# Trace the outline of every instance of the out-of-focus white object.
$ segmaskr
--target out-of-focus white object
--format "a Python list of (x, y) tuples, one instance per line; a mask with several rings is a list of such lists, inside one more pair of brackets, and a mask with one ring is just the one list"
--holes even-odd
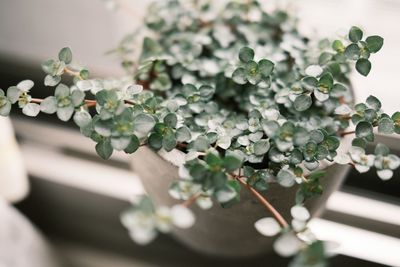
[(0, 267), (56, 267), (60, 266), (55, 259), (54, 255), (38, 232), (27, 219), (23, 216), (14, 208), (8, 204), (5, 200), (0, 197)]
[(16, 202), (24, 198), (27, 194), (29, 190), (29, 185), (27, 177), (27, 173), (24, 164), (18, 145), (15, 139), (14, 132), (10, 120), (4, 117), (0, 117), (0, 197), (10, 202)]

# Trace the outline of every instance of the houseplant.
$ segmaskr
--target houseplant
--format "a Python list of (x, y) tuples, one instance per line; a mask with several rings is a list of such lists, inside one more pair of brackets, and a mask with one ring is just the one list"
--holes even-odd
[[(326, 262), (323, 242), (316, 240), (306, 227), (311, 213), (303, 206), (307, 200), (323, 193), (320, 182), (325, 174), (326, 163), (335, 163), (354, 167), (362, 173), (375, 166), (381, 179), (390, 179), (400, 162), (397, 156), (391, 154), (385, 145), (378, 143), (374, 154), (366, 154), (365, 146), (374, 140), (374, 128), (385, 134), (400, 133), (400, 111), (390, 116), (381, 110), (381, 102), (371, 95), (365, 103), (353, 104), (348, 75), (353, 67), (362, 75), (367, 76), (371, 69), (370, 56), (379, 51), (383, 44), (383, 38), (374, 35), (366, 37), (358, 27), (352, 27), (347, 36), (331, 41), (325, 39), (315, 42), (297, 32), (296, 20), (284, 11), (264, 12), (258, 1), (230, 2), (221, 10), (214, 8), (210, 1), (187, 1), (169, 0), (151, 5), (145, 22), (149, 37), (145, 38), (138, 63), (132, 61), (129, 45), (131, 38), (127, 38), (115, 51), (120, 55), (128, 77), (113, 80), (90, 78), (89, 71), (73, 65), (71, 49), (63, 47), (57, 58), (46, 61), (42, 67), (46, 74), (44, 84), (55, 88), (54, 95), (43, 99), (32, 98), (29, 93), (34, 83), (27, 80), (0, 92), (0, 115), (8, 116), (12, 104), (17, 103), (24, 114), (35, 117), (39, 112), (56, 114), (63, 122), (73, 118), (83, 134), (96, 142), (96, 151), (104, 159), (109, 158), (114, 150), (122, 150), (128, 153), (146, 153), (150, 163), (166, 164), (171, 155), (175, 157), (171, 172), (179, 168), (177, 180), (170, 186), (169, 194), (182, 202), (171, 207), (155, 206), (147, 196), (137, 200), (131, 210), (122, 215), (122, 220), (136, 242), (144, 244), (152, 240), (158, 231), (167, 232), (176, 226), (184, 229), (193, 225), (195, 217), (188, 207), (194, 205), (207, 209), (220, 205), (225, 209), (238, 207), (243, 192), (250, 192), (245, 198), (251, 195), (268, 211), (266, 218), (254, 218), (255, 229), (263, 236), (279, 236), (272, 247), (283, 256), (295, 256), (293, 266), (321, 266)], [(282, 203), (293, 207), (284, 213), (271, 204), (269, 196), (277, 192), (293, 191), (292, 198), (282, 197)], [(73, 76), (75, 82), (70, 86), (61, 83), (63, 75)], [(348, 151), (339, 151), (340, 143), (352, 138)], [(331, 176), (327, 183), (333, 183), (340, 178)], [(294, 219), (287, 223), (289, 213)]]

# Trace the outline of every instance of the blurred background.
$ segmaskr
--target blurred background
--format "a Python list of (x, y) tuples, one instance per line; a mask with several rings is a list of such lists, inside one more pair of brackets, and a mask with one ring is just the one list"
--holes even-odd
[[(0, 170), (0, 182), (7, 168), (23, 170), (22, 166), (26, 166), (26, 172), (7, 172), (8, 177), (18, 177), (21, 190), (11, 200), (18, 203), (13, 205), (34, 224), (50, 243), (50, 250), (68, 266), (76, 267), (129, 266), (250, 266), (259, 266), (271, 261), (271, 257), (232, 262), (218, 259), (211, 259), (188, 250), (168, 236), (163, 236), (150, 246), (140, 247), (133, 244), (119, 222), (119, 213), (128, 206), (129, 199), (143, 191), (140, 183), (131, 170), (128, 156), (116, 153), (109, 162), (100, 161), (95, 154), (93, 144), (79, 134), (72, 124), (62, 124), (50, 116), (41, 115), (34, 121), (17, 114), (11, 118), (21, 151), (9, 156), (18, 147), (0, 143), (0, 157), (6, 156), (13, 162), (23, 161), (12, 167), (3, 164)], [(149, 0), (119, 0), (119, 9), (115, 11), (108, 10), (109, 2), (102, 0), (68, 0), (0, 0), (0, 88), (4, 89), (24, 79), (34, 80), (37, 84), (34, 95), (41, 96), (47, 95), (40, 66), (41, 62), (57, 55), (59, 49), (65, 46), (71, 47), (78, 62), (90, 70), (92, 76), (113, 77), (124, 74), (117, 58), (104, 53), (117, 46), (123, 37), (141, 24)], [(340, 242), (339, 255), (332, 260), (332, 266), (400, 266), (400, 172), (387, 182), (382, 182), (372, 171), (362, 176), (351, 172), (341, 190), (333, 195), (323, 216), (311, 224), (319, 237)], [(372, 57), (373, 67), (370, 75), (366, 78), (354, 73), (352, 81), (355, 89), (357, 101), (363, 101), (370, 93), (381, 99), (386, 112), (390, 114), (399, 109), (400, 91), (396, 82), (399, 74), (400, 50), (400, 0), (325, 0), (265, 1), (265, 8), (281, 7), (289, 9), (299, 16), (301, 29), (306, 34), (333, 38), (353, 25), (359, 26), (368, 34), (379, 34), (386, 40), (382, 51)], [(385, 141), (396, 154), (400, 155), (400, 141), (393, 137), (380, 136), (378, 141)], [(0, 140), (6, 140), (5, 135), (14, 145), (7, 121), (0, 125)], [(274, 266), (285, 266), (285, 260), (274, 258)], [(3, 264), (0, 252), (0, 267), (21, 266)], [(0, 209), (0, 222), (7, 212)], [(27, 188), (26, 173), (29, 177), (30, 193)], [(0, 237), (6, 228), (0, 223)], [(4, 245), (13, 246), (0, 241), (0, 251)], [(10, 249), (5, 251), (22, 252)]]

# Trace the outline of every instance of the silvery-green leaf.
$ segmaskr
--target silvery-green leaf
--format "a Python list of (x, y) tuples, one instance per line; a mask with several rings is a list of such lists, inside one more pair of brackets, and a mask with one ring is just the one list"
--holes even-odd
[(307, 67), (305, 71), (305, 74), (309, 76), (316, 77), (322, 74), (323, 70), (319, 65), (311, 65)]
[(90, 114), (86, 111), (82, 110), (75, 113), (73, 119), (76, 124), (80, 127), (83, 127), (87, 125), (91, 122), (92, 119)]
[(250, 142), (248, 136), (241, 136), (239, 137), (238, 137), (237, 141), (240, 145), (245, 146), (251, 145), (250, 144)]
[(74, 90), (71, 94), (71, 98), (72, 102), (75, 107), (80, 106), (84, 100), (85, 96), (85, 93), (83, 91), (79, 90)]
[(176, 130), (176, 138), (178, 142), (188, 142), (191, 138), (191, 134), (190, 129), (186, 126), (182, 126)]
[(60, 83), (61, 79), (61, 76), (58, 76), (46, 75), (44, 82), (45, 86), (55, 86)]
[(242, 62), (246, 63), (252, 60), (253, 60), (254, 56), (254, 50), (248, 47), (244, 47), (240, 49), (239, 54), (239, 58)]
[(269, 121), (263, 121), (262, 123), (262, 127), (267, 136), (271, 138), (272, 137), (274, 137), (277, 132), (278, 128), (279, 130), (279, 125), (276, 121), (272, 121), (273, 120)]
[(294, 108), (298, 111), (304, 111), (311, 107), (312, 103), (312, 100), (310, 96), (308, 95), (299, 95), (301, 96), (297, 96), (294, 102)]
[(319, 163), (318, 161), (314, 161), (310, 162), (306, 161), (305, 163), (304, 161), (304, 166), (309, 170), (311, 171), (317, 169), (319, 167)]
[(371, 69), (371, 63), (368, 59), (362, 58), (361, 58), (357, 60), (356, 65), (356, 70), (361, 74), (364, 76), (368, 76), (369, 73)]
[(23, 114), (24, 114), (31, 117), (35, 117), (39, 114), (40, 110), (40, 106), (38, 104), (34, 103), (28, 103), (27, 106), (26, 104), (22, 110)]
[(254, 143), (254, 154), (258, 156), (259, 156), (263, 155), (267, 153), (270, 147), (270, 144), (268, 140), (266, 139), (262, 140), (261, 140)]
[(217, 145), (218, 146), (225, 150), (229, 148), (231, 144), (231, 138), (228, 136), (220, 136), (216, 143)]
[(204, 210), (208, 210), (208, 209), (212, 208), (213, 204), (212, 199), (209, 197), (198, 197), (196, 200), (197, 205), (202, 209)]
[(392, 178), (393, 176), (393, 171), (388, 169), (383, 169), (385, 170), (379, 170), (377, 171), (377, 175), (383, 180), (388, 180)]
[(70, 92), (70, 88), (67, 86), (63, 84), (59, 84), (56, 88), (55, 91), (55, 95), (57, 98), (61, 98), (69, 96)]
[(400, 158), (396, 155), (391, 154), (387, 156), (388, 163), (388, 167), (393, 170), (398, 169), (396, 168), (400, 167)]
[(233, 72), (232, 76), (232, 80), (236, 83), (242, 85), (247, 83), (246, 72), (244, 68), (238, 68)]
[(290, 232), (282, 235), (275, 241), (273, 246), (276, 253), (283, 257), (289, 257), (294, 255), (300, 250), (302, 243), (293, 233)]
[(291, 208), (291, 214), (293, 218), (302, 221), (306, 221), (310, 218), (310, 214), (308, 210), (305, 207), (301, 206), (295, 206)]
[(334, 161), (339, 164), (344, 165), (346, 165), (351, 162), (351, 159), (349, 155), (347, 154), (340, 153), (338, 154), (334, 157)]
[(294, 172), (288, 171), (290, 170), (281, 169), (278, 173), (276, 178), (279, 184), (285, 187), (290, 187), (294, 185), (295, 183), (295, 177), (293, 173)]
[(1, 108), (0, 106), (0, 115), (3, 116), (8, 116), (11, 110), (11, 103), (7, 101)]
[(27, 92), (34, 86), (34, 82), (30, 80), (24, 80), (17, 84), (17, 88), (21, 90), (23, 92)]
[(368, 171), (369, 171), (370, 167), (368, 166), (363, 165), (359, 164), (355, 164), (355, 169), (360, 173), (364, 173)]
[(136, 229), (132, 231), (129, 231), (129, 234), (132, 239), (136, 244), (141, 245), (146, 245), (150, 243), (156, 238), (157, 234), (157, 232), (153, 229)]
[(351, 113), (352, 111), (352, 110), (347, 104), (343, 104), (339, 106), (334, 110), (335, 114), (340, 115), (347, 115)]
[(317, 100), (323, 102), (329, 99), (329, 94), (325, 93), (322, 92), (318, 90), (314, 90), (314, 95)]
[(172, 227), (172, 222), (171, 213), (169, 208), (164, 206), (158, 207), (155, 213), (155, 223), (156, 227), (160, 232), (165, 233), (169, 233)]
[(111, 138), (111, 143), (112, 147), (116, 150), (121, 151), (127, 148), (130, 142), (130, 138), (128, 137), (114, 137), (116, 138)]
[(186, 207), (182, 205), (174, 205), (171, 209), (171, 214), (172, 220), (174, 225), (180, 228), (186, 229), (191, 227), (194, 225), (195, 221), (195, 217), (192, 211)]
[(256, 221), (254, 225), (257, 231), (261, 234), (269, 237), (277, 235), (281, 230), (281, 226), (279, 224), (274, 218), (270, 217), (265, 217), (267, 218), (258, 219), (260, 220)]
[(356, 136), (362, 138), (367, 138), (368, 141), (373, 141), (374, 137), (372, 124), (366, 121), (360, 121), (356, 126)]
[(57, 116), (60, 120), (64, 121), (68, 121), (72, 116), (74, 112), (74, 107), (72, 106), (68, 106), (66, 107), (59, 107), (57, 110)]
[(136, 84), (128, 86), (126, 90), (127, 94), (132, 95), (138, 94), (142, 92), (143, 90), (143, 86), (138, 84)]
[(92, 89), (93, 88), (93, 84), (91, 80), (81, 80), (77, 82), (76, 85), (80, 90), (84, 91), (88, 91)]
[(370, 95), (366, 100), (366, 102), (368, 106), (376, 111), (380, 110), (382, 105), (380, 101), (374, 96)]
[(51, 96), (49, 96), (42, 101), (40, 105), (40, 110), (45, 113), (50, 114), (52, 114), (56, 112), (57, 110), (57, 102), (55, 97)]
[(59, 60), (65, 62), (65, 64), (67, 64), (71, 63), (72, 59), (72, 53), (70, 48), (69, 47), (65, 47), (61, 49), (58, 56)]
[(139, 132), (140, 133), (146, 134), (151, 130), (152, 130), (155, 124), (156, 123), (154, 118), (151, 115), (143, 114), (144, 113), (140, 114), (135, 117), (133, 122), (134, 122), (135, 131)]
[(226, 203), (230, 201), (236, 197), (237, 196), (237, 192), (229, 187), (227, 187), (223, 189), (216, 192), (216, 198), (219, 203)]
[(392, 134), (394, 131), (394, 123), (391, 118), (387, 117), (383, 117), (385, 118), (381, 118), (378, 123), (378, 131), (379, 133), (388, 134)]
[(8, 88), (7, 93), (7, 97), (10, 101), (13, 104), (17, 102), (21, 94), (21, 90), (15, 86), (12, 86)]
[(263, 59), (258, 62), (259, 68), (260, 73), (265, 77), (270, 75), (272, 72), (274, 68), (274, 63), (269, 60), (265, 59)]

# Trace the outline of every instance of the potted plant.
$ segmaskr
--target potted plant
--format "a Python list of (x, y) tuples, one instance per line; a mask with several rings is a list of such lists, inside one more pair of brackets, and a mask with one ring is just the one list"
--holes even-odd
[[(333, 40), (308, 39), (297, 30), (296, 19), (281, 9), (266, 13), (258, 1), (230, 1), (220, 10), (210, 1), (191, 1), (167, 0), (151, 4), (145, 20), (146, 35), (138, 61), (132, 61), (131, 52), (128, 45), (132, 38), (128, 38), (114, 51), (120, 55), (128, 77), (110, 80), (90, 77), (89, 71), (72, 64), (72, 54), (70, 48), (62, 48), (57, 58), (46, 61), (42, 66), (46, 74), (44, 84), (55, 88), (54, 95), (43, 99), (32, 98), (30, 94), (33, 82), (27, 80), (0, 92), (0, 115), (8, 116), (12, 104), (17, 103), (24, 114), (34, 117), (40, 112), (55, 114), (63, 121), (74, 120), (83, 134), (95, 141), (97, 153), (105, 160), (116, 150), (132, 154), (133, 164), (150, 196), (135, 200), (132, 208), (120, 217), (133, 239), (142, 245), (152, 241), (158, 232), (173, 232), (183, 242), (200, 251), (227, 256), (245, 256), (266, 252), (272, 248), (282, 256), (294, 256), (293, 266), (321, 266), (325, 264), (324, 243), (316, 239), (307, 227), (307, 222), (322, 207), (329, 194), (339, 186), (348, 168), (354, 167), (362, 173), (375, 166), (379, 178), (386, 180), (391, 178), (400, 161), (384, 144), (377, 144), (374, 154), (365, 154), (366, 144), (374, 141), (374, 130), (386, 134), (400, 133), (400, 112), (389, 115), (382, 111), (380, 101), (374, 96), (368, 97), (364, 103), (353, 104), (349, 75), (353, 67), (362, 75), (367, 76), (371, 69), (370, 57), (381, 49), (384, 39), (375, 35), (365, 37), (361, 29), (352, 26), (347, 35)], [(68, 86), (61, 83), (64, 75), (74, 77), (73, 85)]]

